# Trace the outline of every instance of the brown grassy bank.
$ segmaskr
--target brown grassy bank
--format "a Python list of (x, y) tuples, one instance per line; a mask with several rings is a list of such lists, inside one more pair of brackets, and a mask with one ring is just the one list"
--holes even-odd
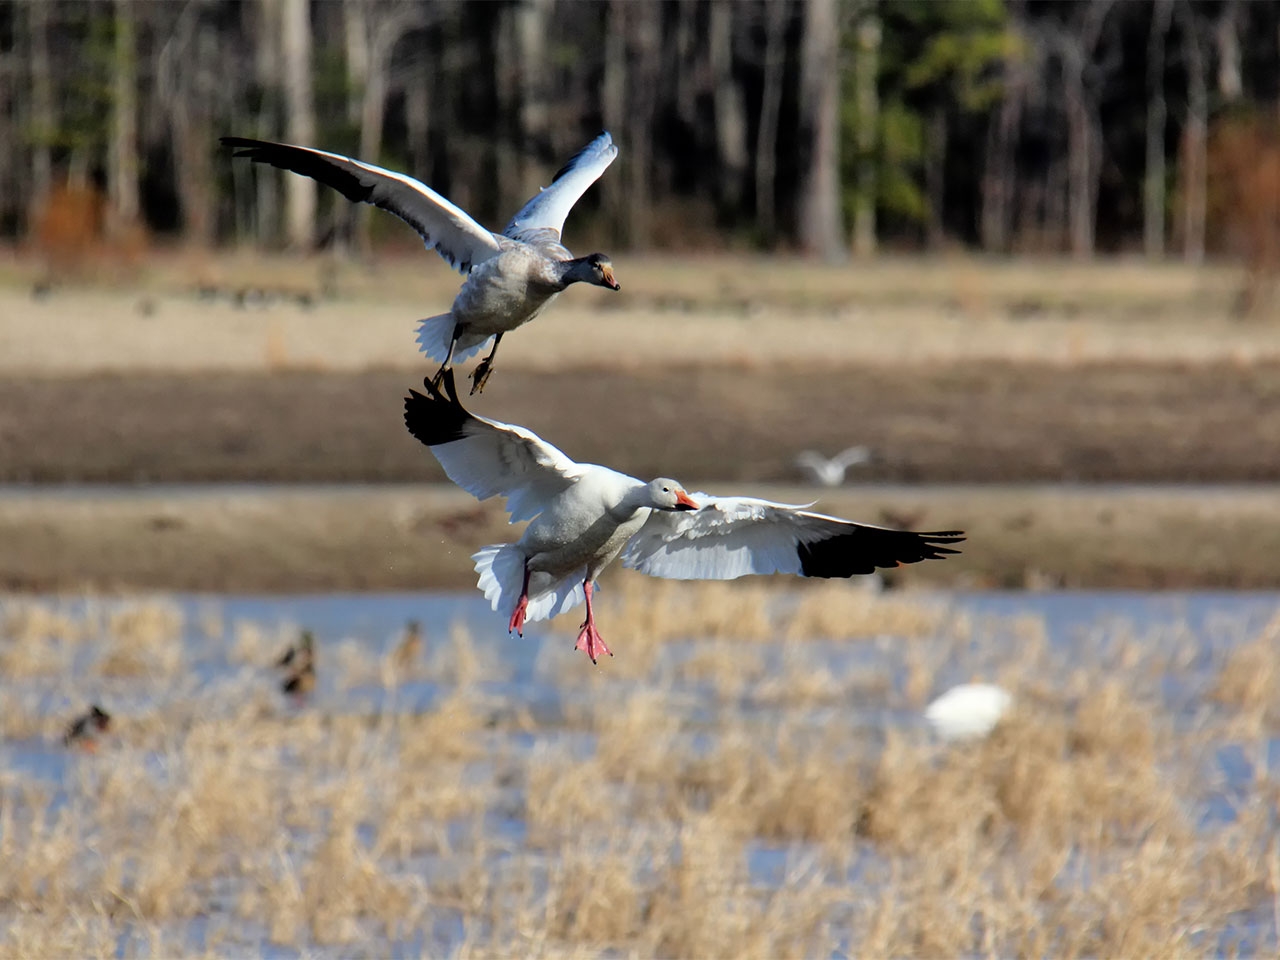
[[(497, 502), (480, 505), (456, 487), (438, 486), (347, 488), (271, 488), (248, 491), (198, 488), (123, 495), (92, 491), (11, 493), (0, 500), (0, 588), (14, 590), (118, 589), (123, 588), (225, 591), (413, 590), (474, 587), (470, 556), (479, 545), (516, 539), (520, 528), (508, 526)], [(981, 587), (1066, 586), (1106, 588), (1280, 587), (1280, 494), (1275, 487), (1197, 488), (990, 487), (850, 488), (821, 492), (820, 508), (856, 519), (967, 531), (963, 556), (894, 570), (894, 581)], [(805, 502), (819, 495), (811, 488), (747, 486), (741, 490), (791, 502)]]
[[(800, 478), (791, 458), (807, 447), (831, 454), (853, 443), (871, 445), (879, 458), (850, 477), (878, 482), (1244, 482), (1280, 480), (1280, 365), (1106, 363), (1077, 365), (965, 362), (948, 364), (856, 365), (818, 371), (804, 367), (666, 366), (627, 371), (575, 367), (552, 374), (500, 367), (487, 393), (468, 402), (477, 413), (529, 426), (575, 457), (641, 475), (672, 475), (685, 481), (786, 482)], [(419, 481), (444, 479), (433, 459), (402, 427), (402, 397), (422, 379), (420, 371), (163, 374), (10, 375), (0, 379), (0, 482), (270, 481), (275, 482)]]

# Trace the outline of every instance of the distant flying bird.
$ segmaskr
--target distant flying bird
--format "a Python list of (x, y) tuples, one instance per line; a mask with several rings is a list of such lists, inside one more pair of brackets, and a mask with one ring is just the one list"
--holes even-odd
[(576, 259), (560, 241), (564, 223), (571, 208), (614, 160), (619, 150), (604, 131), (568, 161), (549, 185), (526, 203), (499, 235), (488, 230), (451, 202), (414, 178), (353, 159), (317, 149), (235, 137), (222, 137), (222, 143), (237, 150), (234, 155), (301, 174), (336, 189), (349, 200), (374, 204), (404, 220), (417, 231), (428, 248), (437, 250), (444, 259), (466, 277), (449, 313), (421, 320), (417, 339), (424, 354), (443, 363), (434, 382), (452, 362), (465, 360), (494, 338), (493, 348), (474, 371), (472, 393), (482, 390), (489, 376), (502, 335), (534, 319), (562, 291), (577, 281), (620, 290), (609, 256), (599, 253)]
[(948, 742), (979, 739), (988, 736), (1011, 706), (1013, 698), (1009, 692), (996, 685), (981, 683), (966, 683), (950, 688), (927, 706), (924, 715), (940, 739)]
[(853, 446), (842, 451), (832, 458), (828, 458), (816, 451), (806, 450), (796, 456), (794, 463), (804, 470), (811, 480), (820, 485), (832, 487), (841, 485), (844, 481), (846, 472), (849, 467), (870, 462), (873, 458), (870, 448), (863, 446)]
[(733, 579), (750, 574), (790, 573), (807, 577), (840, 578), (959, 552), (947, 546), (963, 539), (961, 532), (918, 533), (888, 530), (813, 513), (807, 507), (742, 497), (717, 498), (705, 493), (688, 494), (676, 480), (660, 478), (647, 483), (600, 465), (578, 463), (527, 429), (473, 415), (461, 406), (450, 370), (439, 391), (428, 379), (425, 395), (411, 391), (404, 408), (408, 430), (430, 448), (450, 479), (479, 499), (504, 495), (511, 522), (531, 520), (517, 544), (487, 545), (473, 555), (481, 589), (494, 609), (508, 618), (509, 631), (521, 632), (525, 622), (546, 619), (586, 602), (586, 617), (575, 645), (592, 659), (611, 652), (596, 629), (592, 603), (594, 580), (621, 553), (623, 565), (650, 575), (674, 579)]
[(63, 740), (64, 746), (77, 748), (90, 752), (96, 751), (98, 743), (98, 734), (108, 732), (112, 718), (105, 710), (95, 704), (85, 713), (72, 721), (64, 734)]

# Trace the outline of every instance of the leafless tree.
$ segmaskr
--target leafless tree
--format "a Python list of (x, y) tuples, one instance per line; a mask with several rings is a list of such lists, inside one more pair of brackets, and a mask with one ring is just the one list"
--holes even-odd
[[(316, 138), (316, 124), (311, 66), (312, 34), (310, 18), (311, 7), (310, 0), (280, 0), (281, 44), (280, 48), (285, 99), (286, 136), (290, 143), (313, 144)], [(286, 234), (293, 249), (306, 250), (313, 244), (317, 201), (316, 182), (306, 177), (291, 176), (286, 179)]]
[[(805, 0), (802, 48), (801, 102), (803, 138), (808, 148), (808, 160), (802, 177), (799, 237), (801, 249), (830, 261), (842, 259), (845, 253), (841, 212), (839, 172), (839, 110), (840, 106), (839, 25), (835, 0)], [(873, 20), (863, 27), (869, 31), (878, 28)]]
[(765, 44), (760, 107), (755, 152), (755, 184), (757, 221), (764, 240), (772, 245), (776, 236), (776, 189), (779, 116), (783, 93), (782, 85), (785, 62), (785, 32), (790, 12), (789, 0), (769, 0), (765, 5)]
[(1178, 11), (1182, 27), (1183, 52), (1187, 68), (1187, 113), (1182, 142), (1182, 174), (1184, 259), (1189, 263), (1200, 263), (1204, 260), (1207, 193), (1208, 100), (1205, 59), (1202, 47), (1204, 27), (1189, 2), (1180, 0)]
[(1148, 105), (1146, 124), (1146, 169), (1144, 183), (1144, 248), (1148, 258), (1157, 259), (1163, 256), (1165, 235), (1166, 171), (1164, 142), (1167, 111), (1164, 89), (1165, 43), (1172, 16), (1173, 0), (1154, 0), (1147, 50), (1147, 71)]

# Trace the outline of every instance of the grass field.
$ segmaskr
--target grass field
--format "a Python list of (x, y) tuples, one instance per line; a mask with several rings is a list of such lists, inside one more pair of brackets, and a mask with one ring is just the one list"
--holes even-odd
[[(728, 364), (754, 370), (780, 363), (813, 365), (818, 370), (850, 364), (886, 364), (998, 359), (1069, 364), (1104, 361), (1252, 364), (1280, 359), (1280, 327), (1266, 311), (1243, 323), (1231, 312), (1241, 273), (1234, 267), (1151, 266), (1125, 261), (1080, 265), (1062, 261), (989, 261), (966, 258), (884, 260), (826, 268), (784, 258), (695, 257), (687, 259), (649, 257), (617, 262), (623, 292), (574, 288), (533, 325), (506, 338), (500, 369), (633, 368), (661, 364)], [(264, 256), (158, 257), (129, 271), (118, 269), (33, 299), (39, 265), (23, 260), (0, 261), (0, 369), (10, 372), (68, 374), (108, 370), (361, 370), (379, 367), (418, 368), (411, 334), (418, 319), (447, 311), (460, 281), (432, 254), (379, 259), (375, 269), (329, 260), (297, 261)], [(278, 293), (280, 300), (240, 310), (231, 300), (243, 290)], [(218, 293), (208, 301), (196, 296), (202, 285)]]
[[(634, 580), (601, 600), (616, 658), (594, 669), (557, 633), (528, 673), (459, 623), (429, 627), (424, 659), (397, 667), (381, 636), (321, 640), (319, 692), (300, 707), (283, 700), (269, 665), (291, 635), (266, 622), (227, 622), (211, 607), (190, 623), (175, 603), (0, 604), (4, 751), (0, 752), (0, 951), (13, 955), (244, 955), (273, 945), (315, 956), (402, 952), (460, 956), (656, 956), (687, 957), (1049, 955), (1061, 957), (1274, 954), (1280, 928), (1276, 761), (1280, 622), (1097, 622), (1063, 644), (1038, 614), (964, 615), (935, 597), (878, 596), (830, 587), (796, 594), (758, 585), (676, 585)], [(924, 702), (956, 676), (995, 679), (1015, 694), (1015, 709), (986, 741), (947, 749), (931, 741), (918, 718)], [(69, 709), (102, 698), (117, 716), (96, 754), (65, 754), (56, 744)]]

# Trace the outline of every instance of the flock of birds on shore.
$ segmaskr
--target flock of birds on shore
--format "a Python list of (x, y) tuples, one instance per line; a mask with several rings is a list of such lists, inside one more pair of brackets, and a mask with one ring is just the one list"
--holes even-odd
[[(571, 208), (619, 155), (611, 136), (604, 131), (573, 156), (547, 186), (530, 199), (498, 234), (486, 229), (460, 208), (415, 178), (316, 148), (235, 137), (221, 139), (237, 156), (312, 178), (352, 200), (380, 207), (406, 222), (465, 279), (449, 311), (418, 322), (418, 347), (441, 366), (405, 399), (404, 420), (410, 433), (428, 447), (452, 481), (481, 501), (502, 495), (511, 523), (529, 521), (517, 542), (482, 546), (473, 556), (480, 590), (512, 632), (585, 603), (586, 615), (574, 645), (594, 662), (611, 651), (597, 628), (592, 598), (596, 579), (614, 560), (646, 574), (671, 579), (735, 579), (744, 575), (786, 573), (805, 577), (842, 578), (956, 554), (962, 531), (917, 532), (854, 522), (812, 511), (811, 506), (688, 491), (674, 478), (643, 481), (601, 465), (578, 462), (526, 428), (475, 415), (462, 406), (452, 368), (493, 343), (470, 376), (472, 396), (483, 391), (492, 376), (498, 348), (505, 335), (533, 320), (570, 286), (579, 282), (620, 290), (611, 259), (601, 252), (575, 258), (562, 243), (563, 226)], [(307, 634), (281, 661), (286, 694), (304, 696), (315, 683), (314, 639)], [(849, 467), (871, 460), (868, 449), (855, 446), (829, 459), (808, 450), (798, 461), (819, 484), (839, 485)]]

